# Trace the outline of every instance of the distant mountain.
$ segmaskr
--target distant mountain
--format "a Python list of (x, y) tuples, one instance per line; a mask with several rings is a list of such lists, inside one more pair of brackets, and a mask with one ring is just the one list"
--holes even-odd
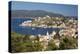
[(11, 12), (11, 16), (14, 17), (43, 17), (47, 15), (53, 17), (63, 17), (63, 15), (50, 12), (42, 10), (12, 10)]

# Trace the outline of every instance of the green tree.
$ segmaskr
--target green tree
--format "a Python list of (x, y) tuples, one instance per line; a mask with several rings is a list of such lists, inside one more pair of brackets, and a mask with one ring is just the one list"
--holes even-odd
[[(13, 32), (11, 34), (11, 49), (12, 51), (10, 52), (26, 52), (37, 51), (41, 51), (43, 47), (41, 45), (39, 41), (37, 40), (40, 38), (37, 37), (33, 40), (32, 40), (28, 37), (30, 37), (30, 35), (24, 35)], [(31, 43), (33, 42), (31, 41), (38, 41), (38, 42)]]
[(78, 45), (77, 39), (75, 39), (71, 37), (67, 36), (69, 37), (66, 37), (62, 38), (62, 39), (60, 43), (60, 49), (74, 49), (78, 47), (77, 43)]
[(57, 50), (59, 48), (55, 45), (54, 40), (50, 40), (48, 44), (48, 49), (46, 50)]

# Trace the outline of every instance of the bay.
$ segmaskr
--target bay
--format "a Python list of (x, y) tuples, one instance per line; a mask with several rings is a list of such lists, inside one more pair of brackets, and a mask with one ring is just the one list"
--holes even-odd
[(35, 27), (31, 27), (25, 26), (27, 27), (19, 26), (19, 25), (25, 21), (32, 20), (34, 19), (28, 18), (12, 18), (11, 21), (11, 31), (22, 34), (29, 35), (36, 35), (41, 34), (42, 35), (46, 35), (47, 32), (49, 32), (49, 34), (53, 32), (54, 31), (58, 31), (62, 29), (63, 28), (43, 28)]

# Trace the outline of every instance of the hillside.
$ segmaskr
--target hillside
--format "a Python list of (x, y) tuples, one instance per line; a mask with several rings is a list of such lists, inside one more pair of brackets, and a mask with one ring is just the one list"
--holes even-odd
[(47, 15), (49, 15), (51, 17), (57, 17), (55, 16), (59, 17), (63, 17), (63, 15), (54, 13), (41, 10), (12, 10), (11, 12), (11, 16), (14, 17), (43, 17)]

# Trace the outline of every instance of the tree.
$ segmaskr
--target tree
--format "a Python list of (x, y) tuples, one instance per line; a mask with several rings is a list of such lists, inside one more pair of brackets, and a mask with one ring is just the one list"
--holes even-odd
[(60, 43), (60, 49), (73, 49), (77, 48), (78, 44), (77, 46), (78, 42), (77, 44), (77, 39), (75, 39), (71, 37), (68, 36), (67, 38), (65, 35), (64, 39), (63, 37)]
[(48, 44), (48, 49), (46, 50), (57, 50), (59, 48), (55, 45), (54, 40), (50, 40)]
[[(40, 38), (37, 37), (33, 40), (32, 40), (28, 37), (30, 37), (30, 35), (24, 35), (13, 32), (11, 34), (11, 49), (12, 51), (10, 52), (26, 52), (37, 51), (41, 51), (43, 47), (38, 40)], [(36, 41), (37, 40), (39, 42), (36, 42), (32, 43), (32, 41)]]

